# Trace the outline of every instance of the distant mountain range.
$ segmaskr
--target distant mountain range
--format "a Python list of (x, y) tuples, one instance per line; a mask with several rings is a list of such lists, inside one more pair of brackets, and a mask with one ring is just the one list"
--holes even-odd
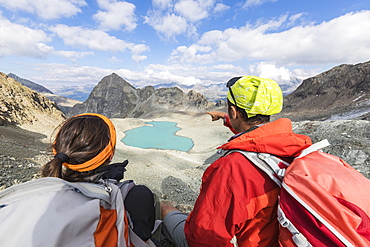
[(164, 88), (176, 87), (180, 89), (186, 93), (190, 91), (191, 90), (196, 91), (202, 94), (206, 97), (208, 101), (215, 102), (226, 99), (227, 87), (226, 89), (225, 83), (214, 84), (210, 85), (203, 85), (199, 84), (191, 85), (185, 85), (178, 83), (172, 82), (174, 83), (168, 83), (155, 85), (154, 87), (155, 89)]
[[(227, 91), (224, 83), (207, 86), (202, 85), (186, 86), (175, 83), (164, 84), (142, 88), (136, 88), (122, 78), (115, 74), (104, 77), (93, 89), (88, 98), (83, 102), (70, 99), (53, 94), (46, 88), (28, 80), (19, 77), (13, 74), (8, 75), (30, 88), (45, 95), (55, 102), (62, 111), (69, 116), (75, 114), (88, 111), (102, 113), (110, 117), (140, 117), (154, 115), (166, 111), (202, 111), (219, 106), (224, 106), (225, 102), (216, 100), (224, 99)], [(318, 75), (307, 79), (301, 83), (297, 79), (288, 85), (282, 86), (283, 91), (287, 92), (298, 86), (294, 91), (284, 97), (284, 110), (275, 117), (288, 117), (295, 121), (308, 120), (362, 119), (370, 120), (370, 60), (369, 62), (353, 65), (340, 65)], [(204, 92), (203, 94), (197, 92)]]
[(68, 85), (64, 85), (63, 87), (57, 89), (56, 88), (54, 93), (61, 96), (83, 102), (88, 98), (91, 92), (96, 85), (92, 84), (84, 84), (80, 85), (71, 85), (73, 86)]
[[(197, 84), (193, 85), (184, 85), (180, 83), (174, 83), (176, 82), (171, 83), (159, 84), (154, 86), (155, 89), (162, 88), (177, 87), (181, 89), (182, 91), (187, 92), (191, 90), (197, 91), (198, 92), (204, 95), (209, 101), (216, 102), (220, 100), (225, 100), (227, 92), (226, 81), (224, 82), (208, 85)], [(284, 95), (287, 95), (295, 90), (302, 82), (302, 81), (297, 78), (293, 77), (290, 82), (291, 83), (280, 85)]]
[(156, 88), (149, 86), (142, 89), (137, 89), (115, 73), (103, 78), (93, 90), (88, 98), (84, 103), (75, 105), (68, 114), (70, 116), (86, 112), (93, 112), (103, 114), (110, 118), (143, 117), (155, 116), (167, 111), (204, 111), (216, 106), (216, 104), (207, 100), (204, 96), (191, 90), (186, 94), (180, 89), (176, 87), (154, 89)]
[[(75, 86), (70, 86), (66, 85), (61, 88), (56, 89), (56, 91), (52, 92), (48, 89), (43, 86), (31, 81), (27, 79), (22, 78), (12, 73), (9, 73), (8, 76), (16, 80), (27, 87), (40, 93), (54, 94), (55, 96), (59, 96), (75, 100), (80, 102), (84, 102), (89, 96), (95, 86), (96, 85), (90, 84)], [(173, 83), (165, 83), (154, 85), (153, 86), (155, 89), (176, 87), (187, 93), (191, 90), (195, 91), (202, 94), (206, 97), (208, 101), (215, 102), (226, 99), (225, 96), (227, 92), (226, 82), (208, 85), (197, 84), (193, 85), (186, 85), (179, 83), (171, 82)], [(297, 88), (301, 84), (300, 80), (296, 78), (292, 78), (289, 84), (284, 84), (280, 85), (285, 96)]]

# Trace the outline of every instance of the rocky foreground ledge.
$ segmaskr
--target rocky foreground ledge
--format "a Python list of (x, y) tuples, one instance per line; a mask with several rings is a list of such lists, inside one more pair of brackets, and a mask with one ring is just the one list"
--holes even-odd
[(5, 155), (0, 155), (0, 189), (12, 186), (12, 185), (31, 180), (39, 177), (38, 172), (39, 174), (39, 164), (26, 159), (21, 159)]

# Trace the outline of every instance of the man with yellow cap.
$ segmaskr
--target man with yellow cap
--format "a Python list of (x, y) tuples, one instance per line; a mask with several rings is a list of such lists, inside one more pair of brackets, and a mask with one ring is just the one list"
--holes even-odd
[(214, 121), (223, 118), (225, 124), (236, 134), (226, 143), (218, 148), (225, 154), (210, 165), (203, 174), (201, 190), (192, 212), (188, 216), (167, 205), (162, 205), (162, 212), (165, 224), (173, 240), (177, 246), (260, 246), (272, 247), (278, 245), (278, 237), (279, 225), (277, 219), (277, 206), (279, 187), (263, 172), (256, 167), (239, 152), (227, 152), (234, 149), (263, 153), (269, 153), (278, 157), (289, 163), (304, 149), (311, 145), (311, 141), (309, 137), (292, 132), (292, 125), (289, 119), (283, 118), (270, 122), (270, 116), (282, 111), (283, 99), (282, 92), (278, 84), (274, 80), (250, 76), (242, 76), (230, 79), (227, 84), (228, 90), (227, 98), (228, 108), (228, 113), (214, 112), (208, 112)]

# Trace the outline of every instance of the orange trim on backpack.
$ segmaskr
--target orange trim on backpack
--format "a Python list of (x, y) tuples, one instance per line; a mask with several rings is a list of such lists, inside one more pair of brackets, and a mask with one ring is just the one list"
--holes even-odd
[[(129, 223), (128, 218), (126, 212), (124, 215), (125, 228), (124, 231), (124, 238), (126, 243), (129, 243)], [(132, 247), (136, 247), (131, 243), (130, 241), (130, 246)]]
[(98, 247), (117, 247), (118, 237), (118, 231), (116, 226), (117, 214), (116, 210), (112, 209), (106, 209), (101, 206), (100, 207), (100, 219), (96, 230), (94, 234), (95, 246)]
[[(85, 113), (78, 115), (77, 115), (73, 117), (84, 116), (96, 116), (102, 119), (107, 125), (109, 129), (110, 135), (110, 139), (106, 147), (96, 156), (90, 160), (87, 161), (81, 164), (73, 165), (74, 164), (63, 163), (64, 166), (69, 169), (80, 172), (90, 171), (95, 169), (104, 163), (108, 158), (111, 160), (114, 154), (116, 142), (116, 131), (114, 126), (112, 122), (106, 117), (100, 114), (92, 113)], [(58, 152), (54, 149), (53, 150), (54, 156)]]

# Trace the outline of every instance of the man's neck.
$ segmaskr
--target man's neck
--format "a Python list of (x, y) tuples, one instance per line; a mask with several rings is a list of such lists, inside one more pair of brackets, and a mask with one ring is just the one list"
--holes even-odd
[(253, 131), (253, 129), (257, 129), (256, 128), (265, 124), (269, 122), (259, 123), (255, 123), (251, 124), (246, 122), (244, 122), (242, 126), (239, 127), (241, 127), (239, 132), (249, 132), (251, 128)]

